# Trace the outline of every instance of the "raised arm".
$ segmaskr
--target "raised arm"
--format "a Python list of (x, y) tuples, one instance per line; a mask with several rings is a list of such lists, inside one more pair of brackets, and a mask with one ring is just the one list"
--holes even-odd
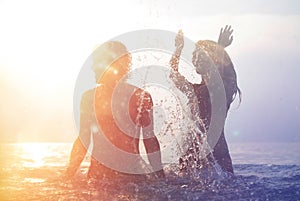
[(216, 54), (219, 55), (219, 58), (222, 58), (224, 64), (224, 48), (225, 48), (232, 44), (233, 38), (232, 34), (233, 32), (233, 28), (232, 30), (231, 26), (226, 25), (224, 29), (222, 28), (221, 28), (218, 41), (219, 46), (217, 46), (216, 50)]
[(173, 70), (176, 72), (178, 72), (178, 67), (181, 53), (184, 46), (184, 39), (182, 30), (179, 30), (177, 35), (175, 39), (175, 49), (176, 47), (175, 51), (170, 60), (170, 62), (169, 62), (172, 69)]
[(180, 74), (178, 70), (180, 58), (181, 53), (184, 46), (184, 38), (182, 30), (179, 30), (177, 35), (175, 39), (175, 51), (171, 58), (169, 63), (171, 68), (170, 78), (174, 83), (177, 88), (183, 92), (188, 88), (190, 84), (186, 79), (185, 77)]
[(221, 28), (218, 41), (218, 44), (224, 47), (225, 48), (232, 44), (233, 39), (232, 32), (233, 34), (233, 29), (231, 29), (231, 26), (226, 25), (224, 29), (222, 28)]

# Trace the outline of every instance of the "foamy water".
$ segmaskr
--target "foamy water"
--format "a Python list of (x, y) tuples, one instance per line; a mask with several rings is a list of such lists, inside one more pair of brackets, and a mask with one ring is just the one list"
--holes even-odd
[(65, 170), (71, 148), (71, 144), (67, 143), (26, 143), (24, 144), (2, 144), (0, 149), (1, 163), (1, 170), (0, 174), (1, 180), (0, 196), (1, 200), (300, 200), (300, 143), (262, 144), (229, 144), (234, 166), (235, 176), (229, 176), (206, 181), (196, 180), (190, 178), (182, 177), (176, 174), (176, 164), (165, 164), (167, 180), (153, 181), (125, 181), (121, 179), (117, 179), (108, 181), (95, 181), (91, 182), (86, 179), (86, 173), (89, 162), (88, 156), (73, 181), (63, 181), (61, 176)]

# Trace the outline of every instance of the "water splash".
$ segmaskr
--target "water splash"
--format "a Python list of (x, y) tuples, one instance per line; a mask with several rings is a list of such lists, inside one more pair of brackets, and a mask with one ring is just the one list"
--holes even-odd
[[(184, 175), (188, 175), (196, 181), (210, 181), (215, 179), (224, 177), (224, 174), (214, 158), (212, 152), (212, 150), (207, 141), (207, 130), (203, 119), (200, 119), (198, 103), (192, 84), (186, 81), (182, 82), (179, 77), (176, 84), (176, 79), (169, 79), (169, 69), (160, 71), (164, 75), (158, 75), (158, 71), (154, 72), (156, 68), (150, 68), (146, 71), (135, 71), (141, 74), (132, 74), (130, 79), (140, 81), (136, 81), (144, 90), (149, 92), (156, 103), (156, 106), (162, 108), (168, 118), (165, 118), (162, 124), (163, 129), (159, 130), (156, 134), (163, 148), (168, 147), (171, 142), (176, 145), (169, 150), (164, 150), (164, 152), (173, 152), (177, 158), (173, 161), (167, 161), (179, 163), (178, 167), (180, 170), (177, 174)], [(133, 53), (132, 56), (135, 62), (135, 68), (161, 64), (168, 65), (170, 56), (163, 52), (147, 51), (149, 52)], [(165, 89), (157, 87), (152, 91), (148, 82), (154, 81), (157, 76), (166, 78), (164, 84)], [(143, 91), (140, 98), (140, 104), (138, 107), (138, 114), (137, 118), (139, 117), (143, 107), (145, 92)], [(166, 90), (170, 93), (159, 93), (163, 90)], [(182, 65), (188, 66), (189, 64), (183, 62)], [(163, 119), (156, 115), (155, 119)], [(160, 122), (156, 122), (156, 126)]]
[(193, 88), (192, 84), (183, 79), (177, 72), (171, 72), (171, 76), (174, 76), (173, 80), (175, 84), (187, 98), (187, 108), (184, 112), (185, 119), (183, 123), (186, 125), (186, 132), (183, 133), (183, 137), (181, 153), (179, 160), (179, 164), (180, 174), (190, 177), (196, 181), (202, 181), (203, 184), (205, 184), (215, 180), (224, 178), (224, 174), (220, 167), (217, 163), (212, 153), (212, 150), (208, 142), (207, 133), (207, 127), (203, 119), (200, 118), (199, 110), (198, 105), (198, 101)]

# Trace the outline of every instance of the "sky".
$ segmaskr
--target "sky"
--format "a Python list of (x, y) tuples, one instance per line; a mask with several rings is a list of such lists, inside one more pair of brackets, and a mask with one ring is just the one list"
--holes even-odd
[(175, 32), (179, 29), (183, 29), (185, 36), (195, 41), (202, 39), (217, 40), (220, 28), (228, 24), (232, 25), (234, 32), (234, 42), (227, 50), (235, 66), (238, 77), (238, 83), (243, 93), (241, 106), (235, 103), (229, 113), (225, 131), (229, 142), (300, 142), (300, 80), (298, 76), (300, 72), (300, 45), (300, 2), (296, 0), (280, 0), (276, 1), (266, 0), (241, 1), (237, 0), (220, 1), (212, 0), (208, 1), (198, 0), (183, 1), (177, 0), (160, 1), (156, 0), (67, 1), (30, 1), (0, 0), (0, 142), (24, 142), (39, 141), (70, 142), (74, 140), (77, 134), (73, 116), (73, 95), (76, 79), (83, 64), (96, 46), (114, 37), (127, 32), (146, 28), (161, 29)]

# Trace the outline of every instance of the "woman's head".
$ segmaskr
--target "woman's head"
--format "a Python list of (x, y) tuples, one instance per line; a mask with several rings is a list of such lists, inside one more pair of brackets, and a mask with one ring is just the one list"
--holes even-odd
[(102, 77), (104, 73), (109, 76), (113, 76), (117, 79), (117, 76), (122, 76), (126, 74), (130, 69), (131, 59), (131, 57), (125, 46), (125, 45), (120, 42), (116, 41), (110, 41), (103, 44), (94, 51), (92, 55), (93, 62), (92, 69), (94, 71), (97, 82), (100, 82), (100, 78)]
[(194, 52), (193, 53), (193, 63), (196, 68), (196, 71), (203, 75), (203, 73), (208, 73), (211, 69), (212, 71), (213, 64), (220, 71), (221, 71), (226, 67), (232, 67), (233, 69), (233, 65), (230, 58), (222, 46), (218, 45), (216, 42), (208, 40), (201, 40), (196, 43)]
[(197, 72), (203, 76), (207, 75), (208, 79), (210, 72), (213, 70), (214, 66), (218, 71), (223, 81), (224, 87), (226, 91), (227, 100), (231, 103), (238, 92), (240, 95), (240, 90), (237, 85), (237, 78), (232, 61), (227, 53), (224, 48), (217, 43), (213, 41), (207, 40), (201, 40), (196, 43), (194, 52), (193, 53), (193, 63), (195, 67)]
[(214, 65), (208, 54), (201, 48), (198, 48), (196, 47), (193, 53), (192, 61), (194, 66), (195, 66), (196, 70), (197, 73), (201, 75), (205, 75), (213, 68), (210, 66)]

